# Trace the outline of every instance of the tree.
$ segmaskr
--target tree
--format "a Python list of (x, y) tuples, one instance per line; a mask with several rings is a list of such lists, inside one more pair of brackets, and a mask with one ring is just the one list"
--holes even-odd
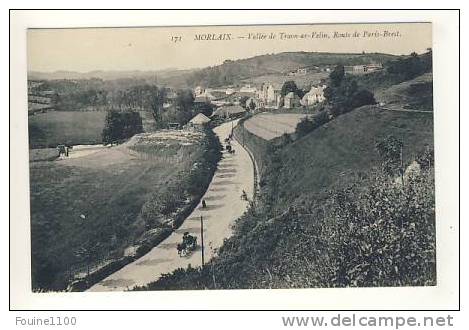
[(175, 93), (177, 94), (175, 102), (176, 109), (179, 111), (183, 111), (185, 112), (192, 111), (192, 109), (194, 101), (194, 97), (192, 91), (188, 89), (182, 89), (184, 90), (179, 90)]
[(109, 110), (106, 116), (105, 123), (105, 127), (103, 128), (102, 137), (103, 142), (105, 145), (129, 138), (136, 134), (143, 132), (143, 126), (141, 117), (138, 112), (129, 111), (123, 112), (119, 112), (115, 110)]
[(311, 132), (315, 127), (313, 121), (306, 117), (305, 117), (301, 119), (301, 120), (297, 125), (295, 131), (297, 135), (298, 138), (300, 138)]
[(247, 107), (246, 102), (249, 98), (248, 96), (242, 96), (239, 100), (239, 102), (240, 106), (245, 107)]
[(391, 135), (386, 138), (376, 143), (375, 146), (382, 161), (382, 167), (385, 172), (390, 175), (394, 175), (398, 171), (401, 175), (403, 174), (402, 161), (402, 154), (403, 142)]
[(281, 89), (281, 96), (284, 96), (291, 92), (295, 93), (294, 94), (298, 95), (298, 88), (295, 82), (291, 80), (290, 81), (286, 81), (283, 85)]
[(150, 98), (151, 99), (150, 106), (152, 114), (154, 119), (157, 124), (160, 124), (161, 120), (161, 116), (163, 111), (163, 105), (166, 99), (166, 90), (163, 88), (159, 89), (161, 88), (155, 87), (157, 88), (152, 91)]
[(251, 99), (251, 100), (248, 107), (250, 109), (248, 110), (254, 111), (256, 109), (256, 105), (254, 101)]
[(194, 103), (193, 110), (193, 115), (197, 115), (195, 114), (201, 113), (208, 117), (209, 117), (212, 115), (213, 111), (213, 106), (207, 103), (203, 102), (196, 102), (198, 103)]
[(122, 131), (122, 123), (120, 119), (120, 115), (118, 111), (114, 110), (111, 110), (107, 112), (105, 120), (105, 126), (102, 133), (102, 140), (105, 145), (111, 143), (120, 139), (120, 135)]
[(345, 74), (345, 70), (343, 65), (337, 65), (334, 69), (330, 74), (329, 76), (332, 86), (339, 86), (344, 78)]
[(353, 94), (351, 102), (351, 107), (354, 108), (360, 107), (364, 105), (375, 104), (376, 102), (375, 98), (373, 93), (367, 90), (363, 89)]

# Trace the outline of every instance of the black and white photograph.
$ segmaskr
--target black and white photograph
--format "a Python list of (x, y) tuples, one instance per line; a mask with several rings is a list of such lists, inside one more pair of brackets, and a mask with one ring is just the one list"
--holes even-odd
[(436, 259), (432, 23), (158, 27), (33, 29), (27, 30), (27, 79), (31, 253), (31, 290), (35, 292), (199, 290), (435, 286), (438, 282)]

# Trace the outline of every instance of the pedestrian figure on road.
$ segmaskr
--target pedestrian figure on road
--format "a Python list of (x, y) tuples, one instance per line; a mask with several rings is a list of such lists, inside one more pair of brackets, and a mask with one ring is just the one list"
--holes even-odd
[(202, 201), (202, 208), (206, 208), (206, 203), (204, 199)]
[(66, 148), (65, 145), (59, 145), (58, 144), (57, 149), (59, 153), (59, 158), (61, 155), (65, 155), (66, 151), (65, 152)]
[(248, 197), (247, 199), (247, 192), (246, 194), (245, 190), (242, 190), (241, 199), (247, 201)]

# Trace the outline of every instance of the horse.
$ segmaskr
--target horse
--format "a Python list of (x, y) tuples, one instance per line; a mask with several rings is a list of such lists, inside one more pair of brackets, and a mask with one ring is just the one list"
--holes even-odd
[(181, 257), (183, 253), (183, 251), (184, 253), (186, 249), (186, 245), (183, 241), (183, 243), (178, 243), (177, 246), (178, 255)]
[(196, 249), (197, 245), (197, 237), (190, 235), (189, 232), (185, 232), (183, 235), (182, 243), (178, 243), (176, 247), (178, 252), (178, 254), (180, 257), (188, 255), (188, 253), (193, 251)]

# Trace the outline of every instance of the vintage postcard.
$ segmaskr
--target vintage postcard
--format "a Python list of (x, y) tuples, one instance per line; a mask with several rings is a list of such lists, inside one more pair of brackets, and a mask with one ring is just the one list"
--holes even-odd
[(29, 167), (31, 252), (31, 290), (35, 292), (196, 290), (435, 286), (438, 282), (436, 255), (433, 104), (432, 23), (389, 23), (385, 24), (349, 24), (33, 29), (27, 30)]

